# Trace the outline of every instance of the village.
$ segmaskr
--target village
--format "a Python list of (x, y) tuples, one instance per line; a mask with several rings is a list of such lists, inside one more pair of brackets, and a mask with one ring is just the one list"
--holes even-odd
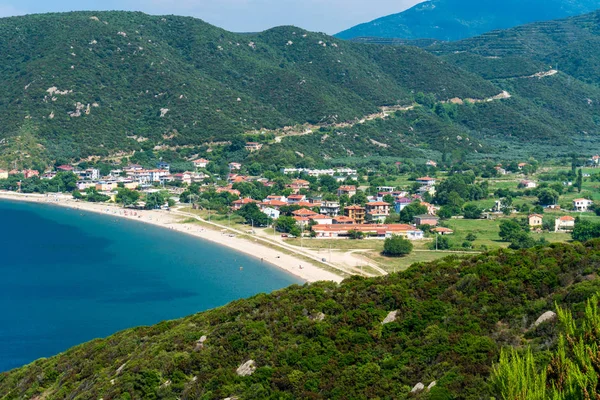
[[(404, 267), (412, 262), (438, 258), (446, 253), (466, 253), (519, 245), (498, 237), (503, 219), (518, 220), (530, 239), (549, 241), (568, 241), (579, 220), (596, 220), (594, 200), (599, 200), (600, 175), (593, 173), (600, 163), (600, 156), (593, 156), (581, 166), (541, 166), (535, 161), (479, 167), (479, 177), (471, 171), (454, 171), (430, 159), (413, 171), (401, 171), (402, 162), (396, 163), (397, 173), (347, 167), (315, 168), (282, 168), (278, 171), (253, 177), (242, 163), (229, 162), (227, 176), (218, 177), (208, 171), (210, 160), (203, 158), (190, 160), (193, 170), (173, 172), (169, 163), (161, 161), (152, 166), (135, 164), (119, 165), (104, 175), (98, 168), (81, 168), (77, 165), (59, 165), (42, 173), (36, 170), (0, 170), (0, 181), (3, 189), (26, 193), (57, 192), (71, 192), (78, 201), (101, 201), (120, 204), (131, 209), (168, 209), (174, 207), (194, 213), (207, 220), (222, 221), (225, 227), (230, 227), (232, 218), (236, 227), (250, 226), (249, 232), (274, 236), (291, 245), (320, 249), (325, 246), (342, 251), (360, 252), (365, 263), (389, 268)], [(382, 241), (398, 236), (413, 242), (416, 251), (403, 259), (393, 259), (382, 254)], [(59, 179), (64, 182), (66, 175), (74, 180), (71, 188), (52, 184)], [(247, 151), (260, 151), (260, 143), (247, 143)]]

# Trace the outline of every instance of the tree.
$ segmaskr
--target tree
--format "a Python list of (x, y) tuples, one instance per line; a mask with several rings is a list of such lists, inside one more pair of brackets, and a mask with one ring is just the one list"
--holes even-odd
[(160, 209), (166, 203), (166, 199), (162, 192), (154, 192), (146, 195), (145, 202), (145, 209), (148, 210)]
[(499, 235), (503, 241), (508, 242), (512, 242), (514, 238), (517, 238), (520, 233), (523, 232), (522, 226), (516, 221), (512, 219), (506, 219), (500, 222), (500, 230)]
[(248, 203), (243, 206), (237, 213), (244, 218), (247, 224), (252, 224), (255, 226), (267, 226), (270, 224), (271, 218), (267, 216), (267, 215), (260, 211), (259, 207), (254, 203)]
[(511, 243), (509, 246), (510, 249), (516, 249), (514, 250), (522, 249), (526, 249), (530, 248), (535, 247), (537, 243), (531, 236), (531, 235), (523, 231), (521, 231), (514, 234), (511, 238)]
[(578, 193), (581, 193), (583, 180), (583, 176), (582, 169), (579, 169), (578, 171), (575, 185), (578, 191)]
[(445, 236), (437, 234), (436, 235), (436, 236), (432, 243), (429, 246), (431, 250), (446, 250), (450, 249), (451, 245), (449, 239)]
[(472, 242), (476, 240), (477, 238), (477, 236), (473, 233), (472, 232), (468, 234), (467, 235), (465, 238), (467, 241)]
[(553, 205), (557, 203), (559, 199), (559, 195), (555, 190), (547, 188), (543, 188), (545, 189), (541, 189), (538, 193), (538, 203), (541, 205)]
[(401, 236), (395, 235), (390, 238), (387, 238), (384, 243), (384, 249), (383, 254), (387, 256), (394, 257), (398, 257), (408, 255), (413, 249), (413, 244), (408, 240)]
[(290, 233), (293, 228), (297, 226), (297, 222), (296, 221), (293, 217), (289, 216), (280, 216), (277, 220), (275, 224), (276, 228), (277, 231), (285, 233)]
[(428, 212), (427, 207), (423, 205), (418, 201), (416, 201), (403, 208), (400, 214), (400, 222), (411, 223), (414, 217), (415, 216), (425, 214)]
[(116, 197), (115, 198), (116, 202), (121, 204), (124, 206), (137, 205), (137, 201), (138, 201), (140, 197), (140, 193), (138, 191), (132, 190), (125, 188), (118, 188)]
[(600, 224), (587, 220), (583, 220), (577, 219), (572, 235), (573, 240), (583, 242), (596, 238), (600, 238)]
[(476, 205), (474, 204), (466, 204), (463, 210), (464, 217), (467, 219), (480, 219), (482, 214), (483, 210)]
[(355, 230), (350, 230), (348, 233), (350, 239), (356, 240), (360, 240), (364, 239), (365, 235), (364, 232)]

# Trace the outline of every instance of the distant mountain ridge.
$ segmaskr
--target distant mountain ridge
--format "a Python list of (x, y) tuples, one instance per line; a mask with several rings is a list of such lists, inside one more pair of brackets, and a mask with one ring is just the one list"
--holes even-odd
[(600, 0), (507, 0), (503, 1), (491, 0), (430, 0), (419, 4), (403, 12), (383, 17), (367, 23), (361, 24), (339, 33), (335, 36), (344, 39), (369, 38), (434, 39), (449, 41), (453, 41), (476, 36), (494, 30), (505, 29), (533, 22), (552, 20), (587, 13), (600, 8)]

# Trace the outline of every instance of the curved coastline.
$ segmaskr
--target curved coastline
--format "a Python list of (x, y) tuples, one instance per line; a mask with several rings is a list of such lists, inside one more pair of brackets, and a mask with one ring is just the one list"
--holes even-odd
[(326, 281), (342, 282), (343, 278), (337, 274), (327, 271), (308, 261), (287, 253), (262, 245), (257, 239), (253, 241), (235, 236), (231, 236), (220, 231), (190, 224), (180, 223), (186, 216), (177, 214), (162, 210), (126, 211), (119, 207), (108, 204), (79, 202), (66, 195), (58, 195), (24, 194), (4, 191), (0, 191), (0, 199), (40, 204), (54, 205), (89, 212), (140, 222), (190, 235), (245, 254), (281, 269), (307, 282)]

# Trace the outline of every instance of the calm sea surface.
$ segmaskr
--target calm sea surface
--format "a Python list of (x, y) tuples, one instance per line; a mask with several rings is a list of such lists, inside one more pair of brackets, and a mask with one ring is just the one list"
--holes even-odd
[(53, 206), (0, 201), (0, 372), (20, 366), (39, 358), (54, 355), (72, 346), (92, 339), (109, 335), (123, 329), (181, 317), (222, 305), (233, 300), (286, 287), (300, 280), (260, 261), (229, 249), (182, 234), (132, 221)]

